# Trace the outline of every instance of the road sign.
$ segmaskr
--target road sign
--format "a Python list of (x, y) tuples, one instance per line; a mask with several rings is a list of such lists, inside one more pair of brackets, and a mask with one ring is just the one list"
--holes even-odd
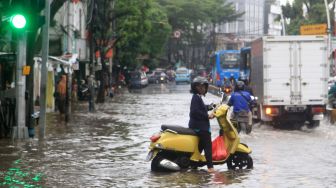
[(303, 35), (326, 35), (327, 33), (327, 24), (316, 24), (312, 25), (304, 25), (300, 26), (300, 34)]
[(175, 31), (174, 34), (175, 39), (176, 38), (180, 38), (181, 34), (181, 32), (179, 31)]

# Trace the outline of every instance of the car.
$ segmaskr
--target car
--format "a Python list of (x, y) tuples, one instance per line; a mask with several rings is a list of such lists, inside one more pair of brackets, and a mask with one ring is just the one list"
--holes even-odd
[(186, 83), (190, 83), (190, 71), (186, 68), (178, 68), (176, 71), (175, 76), (175, 80), (176, 84), (182, 83), (182, 82)]
[(149, 78), (149, 82), (152, 83), (167, 83), (168, 81), (168, 76), (162, 71), (154, 71)]
[(133, 71), (135, 72), (131, 72), (130, 77), (130, 85), (128, 85), (132, 88), (142, 88), (147, 86), (148, 84), (148, 79), (145, 72), (139, 71)]

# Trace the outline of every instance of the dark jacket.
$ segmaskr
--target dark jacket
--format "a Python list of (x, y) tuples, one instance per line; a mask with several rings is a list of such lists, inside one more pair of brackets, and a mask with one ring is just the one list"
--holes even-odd
[(201, 97), (202, 96), (196, 95), (198, 94), (193, 94), (190, 107), (190, 112), (189, 116), (190, 116), (189, 124), (189, 128), (193, 129), (197, 131), (201, 130), (204, 131), (209, 131), (210, 129), (210, 124), (208, 116), (207, 107), (204, 103)]

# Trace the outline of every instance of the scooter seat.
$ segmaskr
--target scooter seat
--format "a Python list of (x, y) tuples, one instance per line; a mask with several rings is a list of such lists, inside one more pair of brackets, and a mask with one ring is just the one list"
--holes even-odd
[(197, 135), (196, 132), (191, 129), (180, 126), (172, 125), (162, 125), (161, 128), (163, 131), (168, 129), (176, 132), (179, 134), (188, 135)]

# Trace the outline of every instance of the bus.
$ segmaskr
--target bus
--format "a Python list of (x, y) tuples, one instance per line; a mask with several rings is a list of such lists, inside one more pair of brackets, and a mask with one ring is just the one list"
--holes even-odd
[(250, 76), (251, 58), (251, 47), (243, 47), (242, 49), (241, 47), (240, 54), (241, 61), (240, 64), (240, 78), (243, 80), (250, 80)]
[(240, 50), (219, 50), (221, 51), (216, 51), (210, 58), (210, 62), (212, 66), (212, 76), (213, 84), (214, 84), (219, 87), (224, 85), (224, 78), (228, 79), (232, 77), (237, 81), (240, 76), (240, 61), (241, 57)]

